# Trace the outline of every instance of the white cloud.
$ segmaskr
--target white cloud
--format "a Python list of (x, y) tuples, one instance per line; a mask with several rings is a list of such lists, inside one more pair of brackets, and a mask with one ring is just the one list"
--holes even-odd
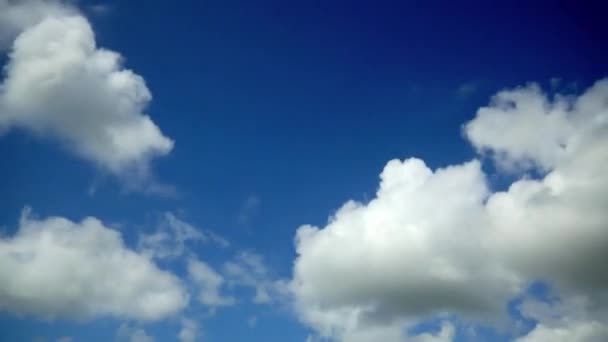
[(190, 258), (188, 262), (188, 273), (193, 282), (198, 286), (199, 290), (198, 300), (202, 303), (213, 308), (220, 306), (229, 306), (235, 304), (236, 300), (232, 297), (223, 295), (221, 292), (225, 281), (222, 275), (217, 272), (210, 266), (204, 262), (195, 258)]
[(480, 152), (491, 151), (500, 166), (510, 169), (540, 167), (546, 170), (551, 169), (567, 152), (565, 148), (572, 137), (577, 124), (584, 120), (584, 115), (577, 115), (570, 112), (570, 101), (566, 98), (558, 98), (552, 102), (547, 99), (538, 85), (532, 84), (512, 90), (502, 91), (495, 95), (490, 106), (480, 108), (475, 119), (468, 123), (464, 128), (466, 136)]
[[(376, 198), (367, 204), (348, 202), (339, 210), (324, 229), (308, 226), (300, 227), (296, 239), (298, 258), (295, 263), (293, 285), (302, 318), (313, 325), (325, 336), (359, 334), (358, 325), (368, 326), (373, 321), (383, 322), (395, 336), (401, 336), (403, 328), (402, 323), (411, 317), (425, 316), (455, 310), (473, 317), (480, 317), (498, 313), (507, 299), (518, 291), (519, 278), (496, 261), (479, 257), (489, 252), (477, 238), (485, 228), (482, 216), (482, 203), (489, 196), (484, 177), (477, 160), (432, 172), (420, 159), (394, 160), (387, 164), (381, 175), (381, 182)], [(399, 323), (395, 328), (392, 321)]]
[(101, 316), (111, 316), (144, 320), (155, 320), (169, 316), (177, 312), (187, 304), (188, 297), (179, 280), (170, 273), (161, 270), (147, 258), (124, 247), (120, 233), (103, 225), (97, 218), (89, 217), (78, 223), (59, 217), (40, 219), (31, 218), (27, 209), (20, 220), (18, 231), (12, 236), (0, 239), (0, 295), (0, 310), (17, 315), (28, 315), (44, 318), (86, 319)]
[(134, 327), (127, 324), (123, 323), (119, 328), (116, 335), (118, 341), (129, 342), (154, 342), (154, 338), (150, 336), (146, 333), (144, 329), (138, 327)]
[[(577, 98), (570, 99), (566, 116), (572, 131), (562, 139), (555, 139), (554, 130), (547, 127), (547, 138), (549, 142), (542, 143), (544, 154), (537, 154), (539, 142), (531, 142), (527, 148), (520, 145), (512, 148), (518, 153), (511, 152), (511, 143), (500, 148), (513, 157), (526, 158), (537, 156), (533, 161), (546, 167), (553, 166), (541, 180), (522, 179), (513, 183), (508, 191), (492, 194), (485, 206), (485, 212), (491, 224), (486, 243), (492, 246), (494, 253), (493, 257), (502, 259), (512, 268), (529, 279), (546, 279), (561, 292), (572, 291), (594, 296), (608, 287), (608, 270), (602, 266), (604, 260), (608, 260), (608, 210), (608, 139), (608, 79), (598, 82)], [(514, 115), (514, 126), (520, 126), (519, 113)], [(543, 163), (547, 155), (557, 156), (550, 163)], [(537, 118), (540, 114), (531, 109), (528, 115)], [(529, 133), (543, 136), (544, 131)], [(512, 131), (511, 127), (504, 125), (503, 130)], [(512, 140), (519, 140), (519, 136), (513, 136)], [(501, 117), (505, 113), (495, 113)]]
[(32, 0), (0, 0), (0, 50), (9, 46), (17, 35), (28, 28), (36, 25), (48, 17), (61, 17), (78, 14), (78, 11), (72, 7), (58, 1)]
[(178, 337), (180, 342), (195, 342), (199, 334), (199, 326), (197, 322), (193, 320), (185, 318), (181, 320), (181, 328), (179, 332)]
[(221, 247), (229, 247), (229, 241), (212, 232), (199, 229), (184, 221), (175, 216), (173, 213), (168, 212), (164, 214), (157, 230), (150, 234), (140, 234), (138, 248), (142, 253), (151, 257), (162, 259), (182, 257), (188, 250), (188, 243), (193, 242), (201, 242), (206, 243), (211, 242)]
[(122, 58), (118, 53), (97, 47), (90, 23), (73, 9), (56, 1), (43, 2), (31, 0), (21, 5), (9, 5), (0, 22), (17, 22), (23, 24), (22, 31), (14, 41), (5, 70), (6, 76), (0, 87), (0, 128), (5, 129), (17, 128), (58, 141), (78, 156), (94, 163), (103, 170), (118, 175), (135, 175), (135, 179), (144, 179), (148, 177), (149, 162), (153, 157), (169, 153), (173, 147), (173, 141), (165, 136), (158, 127), (144, 111), (152, 97), (143, 78), (122, 66)]
[[(608, 79), (598, 82), (580, 96), (556, 96), (551, 100), (535, 85), (500, 92), (489, 106), (479, 110), (476, 117), (465, 126), (465, 133), (478, 150), (492, 154), (499, 165), (514, 170), (537, 168), (545, 175), (537, 180), (524, 176), (506, 191), (493, 193), (488, 188), (484, 174), (477, 160), (432, 171), (420, 159), (392, 160), (384, 167), (376, 197), (368, 203), (347, 202), (323, 228), (306, 225), (299, 228), (296, 237), (297, 257), (291, 284), (300, 318), (323, 336), (343, 341), (377, 340), (398, 341), (412, 340), (402, 334), (403, 329), (426, 318), (447, 313), (491, 323), (506, 316), (506, 303), (533, 281), (540, 279), (549, 283), (564, 298), (583, 297), (601, 307), (608, 297), (608, 270), (603, 265), (608, 258), (608, 134)], [(597, 311), (590, 310), (591, 317), (583, 323), (563, 328), (577, 335), (590, 322), (608, 323)], [(544, 335), (546, 323), (541, 323), (534, 334)]]

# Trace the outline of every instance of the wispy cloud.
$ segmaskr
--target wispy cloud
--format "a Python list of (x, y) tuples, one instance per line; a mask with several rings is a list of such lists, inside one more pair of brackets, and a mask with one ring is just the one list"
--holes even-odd
[(241, 225), (249, 225), (259, 210), (261, 205), (261, 201), (259, 197), (255, 195), (251, 195), (246, 198), (238, 212), (237, 219), (237, 223)]

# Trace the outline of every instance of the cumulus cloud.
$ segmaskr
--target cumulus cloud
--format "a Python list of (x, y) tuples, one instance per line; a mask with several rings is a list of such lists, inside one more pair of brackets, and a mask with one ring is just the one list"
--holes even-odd
[(0, 87), (0, 130), (16, 128), (59, 142), (76, 155), (92, 162), (103, 170), (118, 175), (136, 175), (140, 180), (148, 177), (149, 162), (153, 157), (169, 153), (173, 147), (173, 141), (164, 135), (156, 124), (144, 112), (152, 97), (142, 77), (123, 67), (121, 54), (97, 47), (93, 30), (88, 20), (71, 7), (57, 1), (28, 0), (24, 2), (16, 2), (1, 0), (0, 5), (0, 28), (7, 27), (19, 32), (12, 45), (5, 71), (6, 75)]
[(595, 322), (608, 323), (597, 309), (607, 302), (608, 272), (603, 264), (608, 258), (608, 177), (608, 80), (600, 80), (579, 96), (556, 95), (551, 98), (534, 84), (498, 93), (489, 105), (480, 109), (475, 118), (464, 126), (465, 135), (480, 153), (489, 154), (500, 167), (511, 171), (536, 170), (541, 176), (536, 179), (524, 175), (505, 191), (492, 193), (478, 160), (432, 170), (419, 158), (389, 161), (380, 175), (380, 184), (375, 198), (368, 203), (346, 202), (323, 228), (304, 225), (298, 229), (295, 240), (297, 253), (291, 284), (300, 318), (323, 336), (343, 341), (376, 341), (380, 335), (387, 341), (406, 341), (414, 338), (403, 333), (403, 329), (423, 319), (447, 313), (456, 314), (466, 319), (494, 322), (506, 317), (506, 303), (532, 282), (539, 279), (548, 282), (563, 298), (582, 297), (595, 304), (587, 310), (590, 316), (573, 323), (552, 326), (540, 321), (536, 329), (524, 341), (535, 341), (544, 336), (595, 336)]
[(361, 335), (359, 325), (366, 326), (375, 321), (398, 336), (403, 334), (403, 322), (409, 318), (457, 310), (473, 317), (480, 317), (499, 312), (506, 300), (518, 290), (519, 279), (499, 262), (479, 257), (489, 252), (477, 238), (485, 227), (482, 217), (482, 204), (489, 192), (478, 161), (432, 171), (418, 158), (402, 161), (394, 160), (388, 163), (381, 175), (380, 186), (375, 199), (367, 204), (348, 202), (339, 210), (324, 229), (308, 226), (300, 227), (296, 239), (298, 258), (295, 265), (292, 285), (305, 321), (309, 321), (325, 335)]
[[(568, 105), (559, 105), (570, 109), (562, 116), (567, 118), (570, 132), (558, 140), (554, 134), (548, 133), (546, 144), (532, 139), (526, 147), (515, 143), (496, 146), (516, 162), (535, 156), (534, 162), (545, 167), (551, 166), (546, 175), (539, 180), (524, 178), (513, 183), (507, 191), (493, 194), (483, 208), (491, 227), (487, 231), (487, 242), (495, 252), (493, 256), (503, 260), (519, 273), (529, 278), (547, 279), (561, 291), (573, 291), (588, 294), (598, 294), (608, 287), (608, 270), (601, 266), (604, 260), (608, 260), (608, 212), (604, 209), (608, 207), (608, 113), (608, 79), (596, 83), (579, 97), (569, 99)], [(514, 126), (519, 127), (520, 112), (514, 115)], [(547, 102), (546, 96), (534, 90), (530, 91)], [(533, 134), (544, 135), (543, 126), (538, 126), (539, 132), (529, 132)], [(528, 115), (535, 117), (541, 116), (531, 108)], [(506, 123), (503, 129), (508, 132), (514, 130)], [(483, 116), (479, 112), (472, 125)], [(538, 145), (543, 145), (543, 153), (539, 153)], [(547, 108), (554, 108), (556, 103), (551, 103)], [(516, 134), (512, 140), (521, 140)], [(548, 164), (541, 160), (552, 160)], [(549, 127), (548, 132), (556, 131)], [(506, 115), (501, 112), (495, 116)], [(493, 117), (484, 117), (491, 121)], [(482, 126), (483, 120), (477, 125)]]
[(540, 167), (546, 170), (552, 169), (555, 165), (566, 153), (566, 148), (577, 129), (576, 125), (584, 123), (586, 113), (577, 115), (570, 112), (571, 101), (566, 97), (559, 97), (551, 102), (543, 93), (539, 86), (535, 84), (530, 85), (512, 90), (501, 91), (493, 97), (491, 105), (478, 110), (476, 118), (465, 125), (464, 130), (467, 137), (480, 152), (488, 151), (493, 153), (498, 165), (510, 169)]
[(61, 17), (78, 14), (77, 10), (58, 1), (32, 0), (0, 0), (0, 50), (9, 47), (12, 42), (17, 35), (28, 28), (36, 25), (48, 17)]
[(225, 282), (225, 278), (206, 263), (193, 257), (189, 259), (187, 267), (189, 275), (194, 284), (198, 285), (199, 291), (198, 300), (203, 304), (211, 307), (228, 306), (235, 304), (236, 302), (235, 298), (222, 294), (222, 289)]
[(171, 315), (182, 309), (188, 303), (188, 297), (179, 279), (170, 273), (161, 270), (147, 258), (125, 247), (119, 232), (107, 227), (96, 218), (90, 217), (78, 222), (59, 217), (51, 217), (44, 219), (34, 219), (26, 209), (20, 220), (17, 232), (12, 236), (0, 238), (0, 293), (0, 310), (16, 315), (28, 315), (44, 318), (86, 319), (101, 316), (110, 316), (142, 320), (157, 320)]

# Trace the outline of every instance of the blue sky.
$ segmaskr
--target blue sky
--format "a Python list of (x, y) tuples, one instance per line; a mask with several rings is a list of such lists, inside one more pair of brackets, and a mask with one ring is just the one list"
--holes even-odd
[[(282, 1), (107, 1), (49, 2), (61, 10), (48, 9), (35, 0), (14, 3), (0, 0), (0, 10), (8, 14), (11, 7), (22, 6), (33, 19), (22, 25), (0, 12), (0, 30), (7, 32), (0, 62), (5, 67), (4, 81), (11, 78), (11, 63), (22, 55), (9, 56), (26, 31), (38, 28), (42, 36), (52, 30), (39, 26), (49, 17), (85, 16), (93, 31), (97, 46), (120, 53), (124, 67), (143, 77), (152, 97), (143, 110), (134, 104), (133, 120), (146, 113), (162, 133), (141, 153), (114, 167), (120, 149), (93, 153), (98, 145), (81, 140), (96, 134), (96, 127), (115, 123), (96, 119), (104, 111), (95, 111), (74, 125), (85, 137), (62, 130), (89, 107), (86, 101), (97, 101), (94, 95), (66, 97), (74, 103), (68, 106), (43, 103), (34, 110), (43, 119), (4, 119), (3, 112), (26, 116), (27, 110), (0, 99), (0, 150), (5, 166), (0, 169), (0, 225), (7, 259), (20, 229), (19, 218), (24, 207), (32, 207), (31, 221), (45, 223), (48, 217), (62, 217), (77, 223), (90, 216), (100, 219), (106, 229), (120, 232), (124, 247), (164, 272), (174, 274), (189, 297), (188, 303), (161, 318), (150, 320), (123, 313), (102, 313), (76, 319), (53, 313), (50, 318), (31, 310), (15, 310), (40, 300), (16, 296), (11, 290), (0, 290), (0, 341), (55, 341), (64, 336), (76, 341), (110, 341), (123, 338), (134, 342), (139, 330), (157, 341), (176, 341), (186, 319), (196, 323), (199, 341), (303, 341), (321, 336), (338, 341), (352, 341), (383, 319), (398, 324), (403, 331), (436, 332), (446, 321), (455, 327), (454, 340), (508, 341), (529, 332), (542, 318), (525, 319), (517, 312), (508, 314), (508, 304), (538, 297), (538, 303), (552, 303), (543, 293), (554, 287), (560, 302), (570, 303), (568, 297), (592, 300), (608, 287), (604, 276), (590, 287), (574, 285), (564, 276), (549, 272), (552, 264), (542, 264), (540, 272), (528, 271), (528, 261), (511, 261), (511, 257), (494, 256), (526, 284), (502, 304), (508, 317), (485, 323), (446, 295), (446, 302), (414, 309), (411, 304), (388, 309), (382, 294), (391, 292), (378, 283), (378, 291), (357, 286), (359, 277), (345, 279), (344, 297), (326, 289), (316, 275), (351, 275), (350, 263), (308, 272), (314, 263), (332, 264), (326, 260), (346, 260), (331, 232), (345, 229), (345, 241), (358, 241), (347, 228), (356, 219), (347, 215), (328, 221), (350, 198), (362, 203), (361, 216), (372, 215), (367, 203), (380, 198), (378, 177), (390, 159), (421, 158), (431, 171), (479, 158), (488, 189), (481, 202), (521, 178), (541, 179), (553, 171), (571, 170), (546, 153), (545, 144), (512, 135), (510, 143), (492, 140), (492, 129), (476, 115), (480, 107), (497, 109), (490, 100), (497, 92), (536, 82), (543, 91), (526, 93), (557, 101), (556, 93), (569, 94), (574, 100), (607, 75), (605, 43), (608, 33), (600, 16), (601, 6), (557, 1), (494, 4), (489, 2), (447, 3), (330, 1), (293, 3)], [(339, 322), (334, 335), (310, 313), (314, 299), (323, 303), (325, 312), (374, 302), (373, 317), (349, 331)], [(210, 278), (199, 284), (187, 270), (190, 262), (203, 261), (223, 279), (219, 296), (235, 302), (230, 304), (206, 303), (196, 297)], [(141, 237), (166, 231), (170, 251), (176, 251), (175, 221), (200, 233), (185, 242), (184, 250), (175, 257), (158, 257), (157, 244), (146, 251)], [(319, 226), (318, 247), (294, 241), (300, 225)], [(472, 277), (489, 297), (504, 295), (484, 288), (505, 279), (484, 273)], [(411, 270), (400, 254), (385, 272)], [(575, 315), (605, 324), (596, 312), (585, 307)], [(244, 266), (252, 282), (230, 272), (227, 263)], [(259, 287), (267, 287), (271, 298), (255, 304), (254, 296)], [(550, 142), (555, 128), (533, 130), (534, 134)], [(588, 229), (606, 238), (605, 216), (599, 215), (600, 226)], [(594, 127), (588, 128), (601, 144), (606, 132)], [(386, 281), (407, 289), (412, 284), (387, 276)], [(37, 103), (35, 90), (21, 95), (29, 103)], [(467, 226), (473, 221), (455, 216), (448, 221)], [(567, 206), (573, 213), (596, 212), (590, 208)], [(600, 158), (589, 165), (602, 171), (606, 162)], [(60, 116), (62, 108), (78, 108), (74, 115)], [(572, 152), (578, 156), (597, 145), (586, 145)], [(406, 242), (383, 250), (410, 250)], [(479, 130), (465, 130), (467, 122), (479, 122)], [(583, 198), (605, 204), (605, 196)], [(164, 136), (175, 142), (171, 148), (161, 143)], [(528, 121), (522, 127), (538, 127), (539, 121)], [(442, 298), (443, 292), (430, 292), (430, 298)], [(585, 109), (570, 115), (585, 118)], [(418, 166), (403, 163), (403, 172)], [(374, 251), (362, 248), (363, 255), (376, 255)], [(373, 275), (384, 269), (368, 266)], [(433, 201), (441, 202), (445, 196), (440, 192)], [(411, 298), (397, 289), (398, 298)], [(394, 220), (406, 224), (409, 216)], [(467, 183), (454, 175), (456, 184)], [(434, 186), (417, 196), (432, 193)], [(454, 289), (455, 296), (468, 294)], [(254, 264), (264, 270), (256, 274)]]

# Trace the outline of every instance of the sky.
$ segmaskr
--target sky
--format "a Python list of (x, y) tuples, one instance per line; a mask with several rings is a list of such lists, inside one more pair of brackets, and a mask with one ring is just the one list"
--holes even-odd
[(507, 342), (608, 341), (608, 178), (608, 34), (600, 2), (548, 1), (520, 2), (310, 1), (0, 0), (0, 157), (0, 341), (72, 342), (85, 341), (449, 342), (472, 341)]

